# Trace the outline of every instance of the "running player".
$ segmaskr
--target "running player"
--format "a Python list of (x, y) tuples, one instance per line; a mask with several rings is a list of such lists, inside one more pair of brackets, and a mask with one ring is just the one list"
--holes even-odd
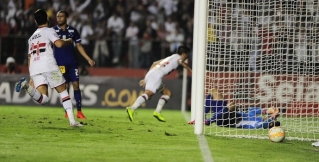
[[(134, 111), (142, 104), (148, 100), (150, 100), (153, 95), (160, 89), (161, 89), (162, 82), (162, 78), (166, 75), (167, 75), (174, 70), (180, 65), (191, 72), (192, 72), (191, 68), (185, 63), (185, 61), (188, 57), (188, 53), (191, 52), (189, 48), (185, 46), (180, 46), (178, 49), (177, 53), (165, 58), (166, 59), (159, 60), (153, 63), (150, 69), (146, 75), (144, 80), (140, 81), (140, 85), (144, 87), (145, 87), (145, 93), (138, 97), (132, 106), (126, 108), (130, 121), (134, 121), (133, 120)], [(158, 104), (155, 111), (154, 110), (153, 116), (162, 122), (166, 122), (164, 118), (160, 113), (162, 109), (166, 102), (170, 99), (171, 93), (167, 88), (165, 88), (161, 91), (162, 95), (158, 102)]]
[(48, 27), (48, 17), (46, 11), (41, 9), (34, 12), (34, 18), (38, 26), (38, 28), (28, 40), (29, 47), (28, 56), (28, 64), (30, 76), (33, 83), (34, 87), (29, 84), (25, 78), (22, 78), (17, 84), (15, 88), (16, 92), (20, 92), (24, 88), (28, 94), (36, 101), (40, 104), (44, 104), (49, 101), (48, 94), (48, 84), (51, 88), (55, 88), (59, 94), (62, 101), (62, 104), (69, 117), (70, 126), (84, 126), (78, 122), (74, 119), (73, 108), (68, 92), (65, 87), (65, 79), (60, 71), (53, 54), (52, 44), (53, 44), (59, 48), (73, 43), (72, 39), (61, 40), (53, 29)]
[[(66, 46), (61, 48), (54, 46), (54, 56), (61, 71), (66, 81), (66, 89), (69, 90), (69, 83), (71, 82), (73, 86), (74, 92), (74, 97), (76, 102), (77, 112), (77, 118), (86, 119), (86, 118), (82, 112), (81, 103), (82, 99), (81, 92), (79, 86), (79, 78), (78, 65), (73, 44), (70, 44)], [(59, 24), (53, 27), (59, 36), (63, 40), (71, 38), (74, 41), (79, 52), (88, 62), (90, 66), (94, 66), (95, 62), (88, 56), (81, 44), (81, 40), (79, 32), (73, 27), (68, 25), (67, 22), (69, 16), (68, 12), (62, 10), (57, 13), (57, 23)], [(65, 113), (65, 117), (68, 118), (67, 113)]]

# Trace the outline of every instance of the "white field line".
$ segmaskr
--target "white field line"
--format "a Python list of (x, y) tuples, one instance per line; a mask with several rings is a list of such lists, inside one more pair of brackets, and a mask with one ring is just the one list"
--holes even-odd
[[(197, 138), (199, 143), (199, 147), (200, 147), (203, 159), (203, 162), (213, 162), (213, 158), (209, 147), (206, 139), (204, 135), (197, 135)], [(188, 113), (182, 112), (186, 121), (188, 122), (190, 119), (190, 117), (186, 114)]]

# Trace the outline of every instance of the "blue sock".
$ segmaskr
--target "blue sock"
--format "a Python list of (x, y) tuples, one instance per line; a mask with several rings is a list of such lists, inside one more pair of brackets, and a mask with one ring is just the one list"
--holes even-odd
[(81, 91), (79, 90), (74, 90), (74, 97), (76, 101), (76, 103), (77, 111), (81, 111)]

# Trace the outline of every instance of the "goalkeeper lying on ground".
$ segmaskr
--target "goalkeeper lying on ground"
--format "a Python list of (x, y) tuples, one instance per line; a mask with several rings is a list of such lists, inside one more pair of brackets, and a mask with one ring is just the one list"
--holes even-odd
[[(216, 123), (217, 126), (226, 126), (247, 129), (257, 129), (261, 128), (266, 129), (270, 128), (274, 126), (280, 126), (280, 122), (276, 120), (279, 115), (279, 111), (278, 108), (271, 107), (271, 108), (262, 109), (258, 107), (250, 107), (247, 112), (241, 111), (237, 111), (234, 103), (232, 102), (228, 103), (224, 100), (222, 95), (217, 89), (213, 88), (211, 91), (211, 94), (207, 95), (206, 99), (205, 108), (205, 117), (210, 112), (214, 113), (213, 114), (210, 119), (205, 119), (205, 125), (209, 125), (212, 123)], [(194, 121), (190, 121), (189, 124), (194, 124)], [(266, 118), (264, 118), (260, 115), (266, 115)]]

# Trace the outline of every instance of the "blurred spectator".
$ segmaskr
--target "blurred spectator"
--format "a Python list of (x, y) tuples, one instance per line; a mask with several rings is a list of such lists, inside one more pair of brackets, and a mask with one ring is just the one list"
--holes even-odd
[(142, 5), (138, 5), (135, 7), (133, 7), (130, 13), (130, 22), (134, 22), (135, 24), (136, 25), (140, 27), (144, 23), (143, 20), (144, 20), (143, 17), (142, 13), (143, 7)]
[(139, 29), (136, 25), (134, 21), (133, 20), (130, 24), (130, 26), (126, 29), (126, 33), (125, 37), (128, 38), (129, 42), (129, 46), (128, 57), (129, 64), (128, 67), (135, 68), (139, 68), (139, 57), (140, 53), (139, 48), (139, 41), (138, 37)]
[[(155, 17), (150, 18), (151, 23), (150, 24), (151, 24), (151, 28), (154, 30), (155, 30), (155, 33), (156, 33), (156, 30), (158, 30), (158, 24)], [(149, 19), (146, 20), (146, 21), (149, 21)], [(155, 35), (157, 35), (155, 34)]]
[[(94, 34), (93, 27), (90, 20), (84, 20), (83, 22), (83, 26), (81, 32), (80, 30), (81, 38), (81, 43), (83, 47), (89, 56), (91, 58), (92, 58), (92, 54), (93, 44), (90, 40), (93, 38), (94, 38)], [(83, 56), (79, 54), (77, 56), (80, 64), (82, 64), (87, 63), (87, 62)]]
[(106, 66), (106, 60), (109, 56), (109, 51), (107, 42), (106, 38), (106, 32), (105, 28), (106, 24), (106, 19), (105, 21), (99, 22), (98, 22), (96, 27), (94, 28), (95, 44), (93, 54), (93, 60), (95, 60), (98, 67), (99, 66)]
[(17, 1), (13, 0), (9, 0), (7, 4), (8, 13), (6, 15), (6, 20), (9, 22), (10, 19), (14, 17), (16, 12), (18, 8), (17, 9), (18, 4), (17, 6)]
[(261, 45), (260, 47), (261, 42), (258, 36), (258, 25), (253, 28), (251, 36), (251, 47), (249, 63), (250, 69), (255, 72), (259, 72), (260, 68), (258, 65), (258, 62), (260, 58), (261, 54)]
[(163, 7), (162, 9), (159, 10), (158, 14), (155, 15), (156, 19), (158, 24), (164, 24), (165, 22), (165, 18), (166, 18)]
[(11, 27), (9, 23), (8, 24), (5, 18), (0, 18), (0, 36), (5, 36), (9, 34)]
[(177, 1), (173, 0), (157, 0), (158, 2), (158, 7), (160, 8), (164, 8), (166, 16), (170, 16), (173, 13), (177, 11)]
[(2, 40), (1, 39), (2, 44), (1, 45), (0, 44), (1, 48), (0, 54), (1, 60), (5, 60), (7, 56), (11, 54), (12, 53), (9, 53), (11, 48), (10, 47), (10, 43), (11, 39), (8, 37), (6, 36), (9, 35), (11, 27), (10, 28), (10, 24), (7, 23), (5, 18), (3, 16), (0, 20), (0, 36)]
[(167, 34), (166, 40), (169, 42), (170, 46), (170, 53), (172, 53), (176, 52), (178, 47), (183, 44), (184, 40), (185, 37), (180, 28), (176, 28), (174, 32), (173, 32), (168, 35)]
[(47, 2), (47, 0), (35, 0), (36, 8), (43, 8), (43, 7)]
[(303, 28), (295, 31), (298, 33), (294, 42), (295, 42), (294, 48), (295, 46), (295, 54), (297, 58), (297, 62), (301, 63), (302, 62), (307, 62), (308, 59), (306, 58), (308, 57), (307, 54), (307, 43), (306, 32), (305, 28)]
[(173, 21), (171, 17), (168, 17), (166, 22), (165, 23), (165, 30), (169, 33), (171, 33), (175, 31), (175, 27), (176, 23)]
[[(144, 23), (144, 25), (141, 31), (142, 36), (141, 34), (142, 37), (146, 31), (147, 32), (150, 34), (151, 39), (155, 39), (156, 37), (156, 31), (158, 28), (156, 30), (157, 25), (151, 22), (153, 21), (149, 19), (147, 19)], [(153, 27), (152, 25), (153, 24)]]
[(123, 19), (120, 16), (119, 18), (119, 13), (115, 12), (114, 12), (110, 18), (109, 18), (107, 23), (108, 33), (108, 37), (109, 35), (112, 39), (112, 44), (113, 58), (112, 63), (114, 64), (118, 64), (120, 60), (121, 51), (122, 45), (122, 41), (121, 39), (123, 34), (123, 30), (125, 26)]
[(97, 3), (95, 9), (94, 7), (93, 15), (94, 21), (95, 19), (94, 23), (97, 23), (103, 20), (104, 19), (106, 19), (106, 17), (104, 5), (102, 0), (97, 0)]
[(46, 10), (48, 17), (50, 22), (53, 22), (53, 24), (56, 24), (56, 22), (55, 18), (56, 14), (52, 4), (50, 3), (52, 2), (46, 2), (42, 8), (45, 10)]
[(157, 15), (158, 14), (158, 10), (157, 3), (156, 1), (153, 1), (148, 5), (147, 10), (153, 15)]
[(35, 25), (34, 19), (32, 14), (30, 14), (30, 16), (29, 14), (25, 23), (25, 34), (27, 35), (31, 35), (37, 28), (36, 23)]
[(152, 62), (152, 52), (151, 54), (152, 48), (152, 43), (151, 39), (152, 40), (150, 35), (146, 30), (143, 34), (143, 36), (140, 43), (141, 46), (140, 47), (141, 53), (140, 58), (141, 68), (145, 68), (146, 69), (150, 67)]
[[(179, 0), (106, 0), (25, 0), (5, 0), (0, 10), (1, 25), (1, 59), (3, 64), (8, 56), (12, 56), (16, 58), (16, 62), (26, 64), (26, 58), (20, 55), (27, 47), (27, 43), (19, 43), (28, 39), (26, 36), (32, 34), (37, 27), (33, 19), (32, 14), (36, 9), (41, 8), (45, 9), (50, 18), (50, 24), (56, 24), (55, 19), (52, 19), (58, 10), (65, 10), (71, 13), (68, 20), (68, 24), (75, 27), (81, 34), (84, 47), (88, 41), (88, 53), (94, 54), (94, 58), (98, 57), (100, 62), (99, 65), (102, 66), (109, 62), (113, 62), (113, 65), (121, 66), (122, 58), (128, 58), (128, 54), (126, 51), (129, 47), (130, 38), (126, 39), (122, 37), (126, 35), (125, 30), (129, 27), (131, 20), (135, 22), (139, 30), (138, 38), (142, 38), (145, 32), (147, 32), (147, 42), (151, 40), (152, 53), (150, 58), (160, 60), (169, 50), (169, 46), (166, 40), (167, 31), (159, 26), (167, 21), (166, 25), (170, 32), (175, 32), (176, 24), (190, 24), (187, 22), (192, 21), (194, 4), (194, 0), (188, 0), (183, 3)], [(181, 31), (188, 40), (190, 44), (192, 40), (192, 35), (185, 35), (193, 32), (185, 26), (180, 29)], [(103, 29), (106, 34), (102, 34), (103, 26), (107, 26), (108, 30)], [(111, 21), (105, 24), (103, 20)], [(115, 19), (113, 13), (118, 15)], [(109, 53), (113, 57), (107, 57)], [(111, 47), (108, 52), (107, 47)], [(9, 45), (5, 43), (11, 42)], [(7, 37), (2, 36), (7, 35)]]
[(91, 0), (85, 0), (84, 2), (79, 0), (70, 0), (69, 3), (70, 1), (70, 6), (74, 13), (77, 14), (83, 14), (84, 9), (90, 4)]
[(160, 47), (161, 51), (160, 55), (153, 56), (154, 60), (158, 60), (165, 57), (165, 53), (169, 53), (169, 45), (167, 41), (166, 42), (166, 37), (168, 34), (168, 33), (165, 29), (165, 28), (164, 24), (159, 24), (157, 32), (157, 39), (160, 43)]
[[(248, 41), (247, 38), (246, 33), (242, 30), (241, 26), (233, 26), (231, 34), (231, 41), (230, 39), (231, 46), (233, 51), (238, 52), (242, 52), (246, 51), (245, 43)], [(238, 56), (243, 56), (241, 55), (245, 53), (241, 53), (239, 54), (235, 54)], [(238, 60), (237, 61), (238, 63)]]
[(3, 68), (1, 72), (7, 74), (17, 74), (21, 73), (21, 70), (16, 63), (14, 58), (12, 57), (8, 57), (6, 60), (6, 64), (4, 68)]

